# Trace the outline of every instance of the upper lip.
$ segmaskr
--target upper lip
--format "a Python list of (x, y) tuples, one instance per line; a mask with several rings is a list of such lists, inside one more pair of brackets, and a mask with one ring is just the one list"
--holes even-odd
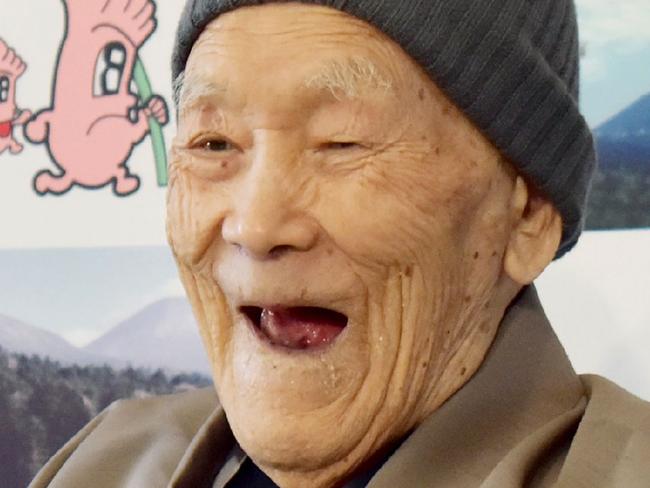
[(316, 274), (307, 269), (300, 273), (304, 267), (290, 266), (277, 267), (282, 263), (275, 263), (274, 269), (260, 269), (247, 267), (245, 262), (240, 266), (233, 266), (240, 263), (234, 262), (232, 266), (217, 268), (213, 271), (214, 277), (224, 294), (230, 309), (234, 314), (240, 312), (242, 307), (256, 307), (264, 309), (286, 309), (296, 307), (313, 307), (327, 309), (343, 314), (351, 321), (364, 321), (366, 303), (364, 290), (358, 281), (351, 278), (348, 273), (342, 272), (336, 274), (326, 268)]
[(293, 300), (278, 302), (269, 302), (245, 301), (238, 303), (237, 307), (238, 311), (247, 308), (255, 307), (256, 308), (271, 310), (283, 310), (301, 307), (318, 308), (331, 310), (346, 316), (349, 317), (348, 313), (341, 307), (333, 306), (333, 305), (316, 301), (295, 299), (297, 300)]
[(319, 310), (329, 312), (328, 316), (330, 320), (340, 321), (340, 320), (345, 319), (345, 326), (350, 318), (346, 314), (331, 308), (323, 307), (303, 306), (289, 307), (278, 305), (267, 307), (263, 307), (255, 305), (243, 305), (239, 307), (239, 312), (243, 314), (257, 326), (260, 327), (260, 317), (264, 309), (282, 313), (291, 310), (298, 312), (302, 314), (309, 313), (308, 310), (314, 311)]
[(252, 308), (265, 309), (274, 311), (291, 309), (292, 308), (319, 308), (333, 311), (346, 317), (349, 325), (351, 321), (359, 321), (362, 317), (363, 311), (359, 308), (362, 304), (353, 296), (345, 295), (331, 291), (325, 291), (321, 293), (311, 292), (305, 292), (297, 294), (275, 293), (264, 294), (264, 296), (242, 298), (229, 300), (234, 312), (246, 315), (246, 311), (250, 312)]

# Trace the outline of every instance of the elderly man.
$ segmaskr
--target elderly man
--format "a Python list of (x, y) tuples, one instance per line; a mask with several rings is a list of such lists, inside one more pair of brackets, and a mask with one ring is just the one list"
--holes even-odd
[(553, 259), (568, 251), (578, 239), (594, 157), (592, 137), (577, 109), (577, 41), (574, 8), (570, 0), (431, 1), (336, 1), (282, 2), (189, 0), (180, 23), (173, 63), (177, 91), (178, 131), (171, 155), (168, 219), (169, 238), (211, 362), (218, 400), (211, 391), (120, 402), (96, 418), (50, 461), (31, 486), (35, 488), (268, 487), (642, 487), (650, 486), (650, 407), (600, 377), (577, 377), (546, 320), (531, 283)]

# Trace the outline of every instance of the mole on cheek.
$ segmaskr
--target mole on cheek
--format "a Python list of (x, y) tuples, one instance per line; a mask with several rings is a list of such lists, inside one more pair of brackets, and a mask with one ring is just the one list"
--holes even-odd
[(425, 93), (424, 88), (420, 88), (418, 92), (418, 96), (421, 101), (423, 101), (425, 98)]

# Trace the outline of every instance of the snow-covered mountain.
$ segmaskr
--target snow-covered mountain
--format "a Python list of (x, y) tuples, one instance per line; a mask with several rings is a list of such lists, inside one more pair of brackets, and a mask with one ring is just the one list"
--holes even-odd
[(30, 325), (13, 318), (0, 314), (0, 347), (7, 351), (31, 355), (37, 355), (44, 358), (48, 357), (53, 360), (68, 364), (91, 365), (97, 365), (108, 364), (114, 366), (120, 366), (119, 362), (94, 354), (76, 347), (57, 335)]
[(594, 133), (598, 158), (598, 167), (588, 201), (587, 218), (587, 229), (607, 229), (636, 228), (650, 227), (650, 158), (650, 92), (595, 129)]
[(612, 170), (621, 169), (625, 171), (644, 174), (650, 174), (650, 92), (595, 129), (594, 133), (596, 140), (600, 166), (601, 170), (605, 172)]
[(120, 323), (108, 332), (85, 347), (86, 351), (123, 360), (136, 367), (162, 368), (177, 371), (209, 373), (209, 365), (200, 338), (195, 320), (188, 302), (185, 298), (168, 298), (153, 303), (126, 320)]
[(613, 139), (621, 141), (636, 141), (650, 144), (650, 93), (648, 93), (607, 121), (594, 130), (597, 138), (604, 138)]

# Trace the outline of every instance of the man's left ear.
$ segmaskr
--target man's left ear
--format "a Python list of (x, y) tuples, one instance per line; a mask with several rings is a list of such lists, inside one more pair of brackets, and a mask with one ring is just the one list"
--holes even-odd
[(562, 232), (562, 223), (560, 215), (551, 202), (536, 192), (530, 191), (526, 182), (521, 177), (517, 176), (511, 200), (512, 221), (511, 234), (505, 253), (503, 264), (505, 273), (514, 281), (522, 286), (530, 284), (546, 267), (553, 260), (560, 243)]

